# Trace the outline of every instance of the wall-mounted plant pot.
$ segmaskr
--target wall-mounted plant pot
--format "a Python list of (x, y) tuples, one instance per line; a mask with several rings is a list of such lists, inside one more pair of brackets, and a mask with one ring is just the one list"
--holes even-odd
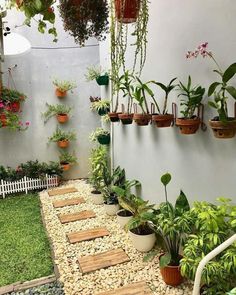
[(134, 230), (128, 232), (131, 239), (133, 245), (138, 251), (143, 252), (147, 252), (151, 250), (154, 246), (156, 241), (156, 237), (155, 233), (151, 232), (150, 233), (141, 235), (134, 232)]
[(132, 220), (133, 215), (130, 211), (123, 209), (119, 210), (116, 214), (117, 216), (117, 220), (121, 228), (124, 228), (126, 224), (130, 221), (131, 218)]
[(58, 141), (57, 144), (59, 148), (67, 148), (69, 145), (69, 140), (60, 140), (62, 141)]
[(98, 110), (98, 114), (101, 116), (103, 116), (107, 114), (108, 114), (108, 113), (110, 109), (111, 108), (103, 108)]
[(18, 113), (20, 110), (20, 102), (18, 101), (14, 101), (16, 102), (13, 102), (9, 104), (9, 108), (11, 112)]
[(69, 117), (67, 114), (57, 114), (57, 118), (58, 122), (63, 124), (64, 123), (68, 121)]
[(60, 162), (61, 168), (62, 166), (63, 171), (68, 171), (70, 168), (70, 163)]
[(107, 75), (104, 75), (100, 76), (97, 78), (96, 79), (98, 85), (101, 86), (107, 86), (109, 83), (109, 76)]
[(134, 114), (122, 113), (120, 115), (119, 113), (119, 118), (121, 121), (123, 125), (128, 125), (133, 123), (133, 118)]
[(158, 128), (169, 127), (171, 126), (174, 120), (174, 115), (170, 114), (161, 115), (155, 114), (153, 114), (152, 117), (152, 122), (154, 122)]
[(119, 204), (108, 204), (104, 203), (104, 205), (105, 211), (107, 215), (112, 216), (116, 215), (117, 212), (120, 208)]
[(101, 205), (104, 204), (104, 199), (100, 191), (97, 191), (95, 190), (91, 192), (92, 203), (97, 205)]
[(97, 136), (97, 138), (98, 142), (102, 145), (109, 145), (110, 143), (110, 135), (101, 135)]
[[(160, 267), (160, 271), (163, 279), (166, 284), (172, 286), (176, 286), (180, 285), (183, 281), (183, 278), (180, 271), (180, 266), (168, 266), (164, 267)], [(159, 257), (159, 259), (160, 261), (160, 257), (164, 255), (165, 254), (161, 254)]]
[(149, 114), (141, 114), (135, 113), (133, 117), (134, 120), (138, 126), (147, 126), (151, 120), (152, 116)]
[(0, 113), (0, 117), (1, 125), (2, 127), (6, 127), (7, 125), (7, 116), (6, 115), (2, 113), (1, 115)]
[(235, 136), (236, 132), (236, 119), (234, 118), (229, 118), (229, 121), (225, 122), (218, 121), (214, 120), (210, 120), (209, 123), (209, 124), (213, 131), (215, 137), (218, 138), (223, 139), (232, 138)]
[(140, 5), (140, 0), (115, 0), (115, 6), (116, 18), (117, 18), (119, 22), (126, 23), (131, 23), (136, 22), (139, 13)]
[(55, 95), (59, 98), (63, 98), (67, 95), (67, 91), (61, 91), (58, 89), (55, 90)]
[(200, 123), (200, 119), (197, 117), (193, 119), (189, 119), (177, 118), (176, 121), (176, 126), (178, 126), (180, 130), (181, 134), (185, 134), (187, 135), (191, 134), (195, 134), (198, 129), (199, 129)]
[(108, 115), (110, 119), (111, 122), (119, 122), (120, 118), (119, 120), (119, 114), (120, 114), (122, 113), (113, 112), (109, 112)]

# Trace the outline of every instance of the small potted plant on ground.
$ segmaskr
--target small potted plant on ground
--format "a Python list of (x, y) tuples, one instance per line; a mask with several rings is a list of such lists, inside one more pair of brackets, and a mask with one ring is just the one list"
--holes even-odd
[(49, 136), (49, 141), (52, 142), (57, 142), (58, 147), (63, 148), (67, 148), (69, 145), (70, 141), (76, 140), (76, 136), (75, 132), (66, 132), (62, 130), (61, 130), (58, 126), (56, 130), (50, 138)]
[(103, 86), (107, 86), (109, 83), (109, 77), (108, 73), (103, 71), (100, 66), (90, 66), (92, 67), (88, 67), (87, 70), (88, 71), (86, 75), (85, 74), (86, 79), (88, 82), (91, 81), (96, 80), (97, 84), (100, 86), (105, 85)]
[(67, 95), (67, 91), (71, 90), (75, 88), (76, 88), (76, 86), (75, 82), (67, 81), (69, 80), (62, 80), (54, 79), (53, 81), (53, 85), (56, 87), (55, 94), (58, 98), (62, 98), (66, 96)]
[(52, 105), (46, 103), (46, 105), (48, 108), (48, 110), (41, 115), (44, 117), (44, 123), (46, 123), (51, 117), (56, 116), (57, 119), (59, 123), (63, 123), (62, 124), (68, 121), (70, 112), (71, 112), (72, 108), (68, 106), (62, 104)]
[(94, 141), (98, 141), (101, 145), (109, 145), (110, 141), (110, 132), (105, 130), (105, 129), (98, 127), (100, 128), (98, 128), (93, 132), (92, 133), (90, 136), (90, 140), (96, 142)]
[(103, 100), (105, 99), (97, 101), (96, 101), (92, 103), (91, 108), (91, 110), (93, 110), (97, 111), (100, 116), (104, 116), (104, 115), (108, 114), (108, 113), (110, 109), (110, 101), (108, 100)]
[(165, 248), (165, 252), (161, 254), (159, 258), (161, 275), (163, 279), (167, 285), (176, 286), (182, 283), (183, 279), (180, 272), (180, 261), (182, 257), (180, 254), (180, 247), (184, 244), (187, 233), (188, 234), (191, 232), (192, 220), (190, 217), (190, 207), (187, 199), (184, 193), (181, 191), (179, 196), (176, 201), (175, 206), (168, 202), (166, 186), (167, 186), (171, 179), (171, 176), (168, 172), (161, 177), (161, 181), (165, 188), (165, 194), (166, 202), (162, 203), (159, 209), (155, 211), (155, 216), (152, 220), (153, 224), (153, 228), (155, 232), (161, 236), (164, 242)]
[(61, 152), (59, 157), (60, 163), (61, 166), (64, 171), (68, 171), (70, 169), (71, 165), (76, 163), (77, 162), (77, 158), (76, 156), (65, 151)]
[(181, 114), (184, 116), (176, 119), (176, 124), (180, 129), (181, 134), (195, 134), (197, 130), (198, 130), (201, 123), (201, 120), (198, 115), (195, 114), (196, 110), (198, 110), (201, 104), (202, 99), (205, 92), (205, 88), (203, 88), (200, 86), (192, 86), (191, 78), (189, 75), (187, 85), (185, 85), (181, 82), (179, 82), (179, 90), (181, 90), (181, 93), (177, 96), (184, 96), (184, 99), (182, 99), (180, 105), (183, 106), (183, 111), (182, 109)]
[(14, 112), (16, 113), (20, 111), (20, 103), (24, 101), (27, 97), (22, 93), (21, 93), (18, 91), (4, 87), (2, 88), (1, 97), (1, 101), (6, 107), (8, 111)]
[(150, 81), (150, 82), (155, 84), (161, 88), (165, 93), (164, 105), (162, 111), (160, 110), (159, 106), (154, 98), (154, 104), (157, 109), (157, 115), (156, 113), (152, 114), (152, 121), (155, 122), (156, 126), (160, 128), (161, 127), (170, 127), (171, 125), (174, 121), (174, 115), (168, 113), (167, 105), (168, 101), (168, 97), (170, 93), (177, 85), (173, 85), (174, 81), (178, 78), (175, 78), (171, 80), (168, 85), (165, 85), (159, 82), (154, 81)]
[(208, 90), (208, 97), (214, 95), (214, 101), (209, 101), (208, 104), (212, 107), (218, 112), (218, 116), (215, 117), (209, 121), (211, 127), (216, 138), (231, 138), (235, 136), (236, 132), (236, 119), (234, 113), (234, 117), (230, 117), (228, 113), (227, 100), (228, 99), (227, 94), (236, 99), (236, 87), (227, 84), (233, 78), (236, 73), (236, 63), (231, 64), (224, 72), (219, 65), (214, 57), (212, 52), (208, 50), (208, 44), (207, 42), (198, 46), (194, 52), (188, 51), (186, 58), (196, 57), (195, 58), (199, 55), (203, 57), (209, 57), (216, 64), (217, 69), (213, 71), (219, 75), (221, 81), (213, 82), (210, 86)]
[(89, 158), (91, 165), (91, 175), (89, 179), (89, 180), (92, 185), (94, 189), (91, 192), (92, 202), (97, 205), (103, 204), (104, 202), (103, 197), (101, 193), (101, 189), (103, 185), (103, 169), (108, 169), (108, 153), (107, 148), (103, 146), (99, 146), (98, 148), (94, 149), (92, 149), (90, 159)]

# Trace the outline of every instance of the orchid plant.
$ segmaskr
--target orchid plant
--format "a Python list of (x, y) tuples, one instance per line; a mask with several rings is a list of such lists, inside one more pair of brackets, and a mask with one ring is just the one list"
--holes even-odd
[(197, 47), (194, 51), (188, 51), (186, 55), (186, 59), (196, 58), (201, 55), (204, 58), (208, 57), (216, 64), (216, 69), (212, 70), (220, 76), (220, 81), (213, 82), (210, 86), (208, 90), (208, 96), (212, 96), (214, 93), (214, 101), (209, 101), (208, 104), (212, 107), (216, 109), (219, 115), (218, 117), (214, 118), (214, 120), (218, 120), (224, 122), (232, 120), (228, 115), (227, 98), (228, 100), (227, 94), (231, 95), (236, 101), (236, 89), (233, 85), (228, 85), (228, 83), (233, 77), (236, 73), (236, 63), (231, 64), (224, 72), (216, 60), (212, 52), (208, 48), (208, 42), (205, 42)]

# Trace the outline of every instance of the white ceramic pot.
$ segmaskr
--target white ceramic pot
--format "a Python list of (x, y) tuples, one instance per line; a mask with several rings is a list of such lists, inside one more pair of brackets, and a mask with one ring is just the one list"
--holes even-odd
[(134, 233), (130, 231), (129, 230), (129, 235), (131, 239), (133, 245), (138, 251), (143, 252), (147, 252), (151, 250), (154, 246), (156, 241), (156, 237), (155, 233), (153, 233), (146, 235), (139, 235)]
[(104, 199), (101, 193), (99, 194), (91, 194), (91, 196), (93, 204), (100, 205), (104, 203)]
[(116, 214), (117, 212), (120, 208), (119, 204), (104, 204), (106, 214), (110, 215), (111, 216), (117, 215)]
[(118, 214), (121, 212), (126, 210), (122, 209), (120, 210), (116, 213), (117, 217), (117, 220), (121, 228), (124, 228), (127, 223), (128, 223), (131, 218), (132, 220), (132, 216), (122, 216)]

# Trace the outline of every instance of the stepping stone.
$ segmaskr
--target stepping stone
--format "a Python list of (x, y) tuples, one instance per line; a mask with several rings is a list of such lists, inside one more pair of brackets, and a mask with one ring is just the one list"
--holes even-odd
[(86, 202), (84, 199), (85, 198), (73, 198), (75, 199), (60, 200), (54, 201), (53, 204), (54, 208), (59, 208), (67, 206), (76, 205), (82, 204)]
[(115, 290), (103, 292), (96, 295), (150, 295), (152, 294), (149, 288), (145, 282), (137, 282), (139, 283), (134, 283)]
[(96, 217), (96, 215), (93, 211), (87, 210), (76, 213), (68, 214), (64, 214), (58, 215), (58, 217), (62, 224), (72, 222)]
[(53, 196), (66, 194), (71, 193), (78, 192), (78, 190), (76, 188), (72, 187), (69, 188), (55, 189), (48, 191), (49, 196)]
[(91, 240), (97, 238), (105, 236), (107, 236), (110, 234), (108, 230), (105, 228), (95, 228), (93, 229), (85, 230), (73, 233), (66, 234), (69, 240), (70, 243), (74, 243)]
[(120, 248), (120, 249), (111, 250), (109, 251), (94, 255), (85, 256), (78, 259), (79, 266), (82, 273), (83, 274), (95, 271), (100, 269), (105, 268), (119, 264), (130, 261), (129, 257), (128, 256), (124, 251), (124, 250)]

